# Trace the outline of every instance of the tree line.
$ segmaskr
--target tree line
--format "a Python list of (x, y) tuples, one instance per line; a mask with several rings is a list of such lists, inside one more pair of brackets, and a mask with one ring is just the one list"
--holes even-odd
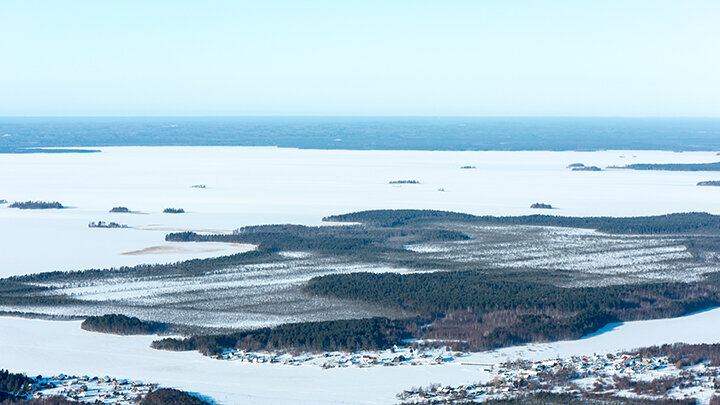
[(401, 343), (401, 339), (408, 336), (402, 325), (402, 321), (393, 321), (386, 318), (372, 318), (284, 324), (271, 328), (262, 328), (228, 334), (206, 335), (196, 335), (185, 339), (167, 338), (152, 342), (152, 348), (177, 351), (198, 350), (203, 354), (211, 356), (220, 354), (224, 349), (231, 348), (258, 351), (290, 350), (319, 352), (326, 351), (347, 351), (383, 349)]

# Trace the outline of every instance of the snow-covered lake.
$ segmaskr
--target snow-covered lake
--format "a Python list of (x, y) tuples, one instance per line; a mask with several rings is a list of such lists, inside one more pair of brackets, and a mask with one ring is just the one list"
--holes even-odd
[[(598, 215), (625, 216), (694, 211), (720, 213), (720, 188), (695, 186), (698, 181), (720, 179), (720, 173), (612, 170), (601, 172), (572, 172), (565, 166), (576, 162), (603, 167), (643, 162), (710, 162), (720, 160), (713, 152), (602, 151), (598, 152), (481, 152), (305, 150), (262, 147), (112, 147), (93, 154), (0, 154), (0, 198), (10, 201), (41, 200), (57, 201), (72, 208), (60, 210), (17, 210), (0, 204), (0, 244), (3, 248), (0, 276), (56, 270), (70, 270), (165, 262), (224, 254), (247, 249), (234, 246), (197, 246), (164, 242), (165, 233), (182, 230), (226, 232), (241, 226), (272, 223), (318, 224), (325, 215), (380, 208), (432, 208), (492, 215), (520, 215), (539, 212), (528, 207), (535, 202), (547, 202), (558, 208), (549, 214), (585, 216)], [(131, 225), (132, 229), (90, 229), (87, 223), (102, 220)], [(124, 205), (138, 214), (109, 214), (110, 208)], [(162, 214), (163, 208), (183, 207), (186, 214)], [(391, 180), (418, 180), (422, 184), (390, 185)], [(206, 189), (190, 188), (195, 184), (206, 184)]]
[(206, 395), (223, 404), (386, 404), (395, 402), (395, 395), (405, 389), (437, 383), (445, 385), (458, 385), (488, 380), (490, 374), (482, 370), (487, 366), (465, 365), (461, 362), (494, 363), (521, 358), (541, 360), (580, 354), (606, 353), (672, 342), (701, 343), (717, 342), (720, 322), (720, 308), (674, 319), (631, 322), (614, 325), (603, 333), (579, 340), (507, 348), (492, 352), (480, 352), (444, 365), (358, 368), (338, 368), (325, 370), (316, 366), (287, 366), (276, 364), (254, 364), (210, 359), (195, 352), (169, 352), (152, 350), (148, 346), (153, 337), (121, 337), (82, 331), (79, 322), (48, 321), (0, 317), (0, 367), (32, 374), (54, 375), (58, 373), (125, 378), (154, 382)]
[[(0, 205), (2, 259), (0, 277), (53, 270), (71, 270), (174, 261), (246, 250), (246, 246), (165, 243), (164, 234), (173, 231), (227, 232), (240, 226), (273, 223), (319, 224), (325, 215), (380, 208), (431, 208), (492, 215), (519, 215), (539, 213), (528, 206), (535, 202), (548, 202), (559, 209), (540, 212), (572, 216), (629, 216), (698, 211), (720, 214), (720, 188), (695, 186), (699, 180), (720, 180), (720, 173), (612, 170), (600, 172), (572, 172), (565, 166), (576, 162), (603, 167), (633, 163), (694, 163), (720, 161), (712, 152), (601, 151), (595, 152), (465, 152), (308, 150), (238, 147), (114, 147), (95, 154), (0, 154), (0, 199), (58, 201), (71, 208), (61, 210), (23, 211)], [(402, 389), (436, 382), (457, 385), (487, 378), (481, 366), (450, 364), (439, 366), (325, 370), (315, 367), (297, 367), (217, 361), (192, 352), (178, 353), (155, 351), (148, 347), (152, 337), (118, 337), (81, 331), (79, 323), (0, 318), (0, 367), (35, 375), (60, 373), (102, 375), (155, 382), (208, 395), (223, 403), (341, 403), (368, 404), (391, 403)], [(531, 360), (582, 353), (607, 352), (672, 342), (718, 342), (720, 309), (676, 319), (630, 322), (584, 340), (527, 346), (471, 355), (469, 362), (494, 362), (523, 356)], [(87, 223), (100, 220), (128, 224), (131, 229), (90, 229)], [(138, 214), (108, 214), (114, 206), (126, 206)], [(186, 214), (162, 214), (165, 207), (185, 208)], [(389, 185), (391, 180), (418, 180), (421, 184)], [(190, 188), (203, 183), (207, 188)]]

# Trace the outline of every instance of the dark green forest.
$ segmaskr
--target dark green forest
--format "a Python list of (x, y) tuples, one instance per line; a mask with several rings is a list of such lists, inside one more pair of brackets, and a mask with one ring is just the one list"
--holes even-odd
[(404, 327), (402, 321), (394, 321), (384, 318), (295, 323), (281, 325), (271, 328), (264, 328), (219, 335), (198, 335), (183, 339), (167, 338), (153, 342), (152, 347), (157, 349), (178, 351), (189, 350), (197, 350), (206, 355), (217, 355), (227, 348), (236, 348), (246, 350), (290, 350), (320, 352), (325, 351), (354, 351), (364, 349), (383, 349), (401, 343), (401, 339), (410, 336)]
[(25, 210), (26, 209), (60, 209), (65, 208), (61, 203), (57, 202), (35, 201), (27, 201), (23, 202), (15, 202), (9, 205), (10, 208), (16, 208)]
[(466, 344), (454, 345), (463, 349), (487, 349), (535, 341), (549, 341), (578, 338), (595, 331), (611, 322), (678, 316), (702, 309), (720, 305), (720, 274), (715, 273), (700, 283), (653, 283), (571, 288), (565, 288), (527, 280), (508, 280), (506, 275), (495, 275), (482, 271), (404, 274), (386, 273), (382, 274), (366, 273), (339, 274), (313, 278), (304, 288), (314, 294), (400, 307), (414, 313), (432, 317), (435, 321), (424, 330), (424, 337), (443, 340), (464, 340)]
[(4, 393), (10, 396), (17, 396), (27, 394), (30, 392), (33, 381), (32, 379), (22, 374), (9, 372), (8, 370), (0, 369), (0, 394)]
[(197, 397), (191, 395), (186, 392), (170, 388), (160, 388), (145, 395), (139, 402), (140, 405), (209, 405), (209, 403)]
[(91, 316), (86, 318), (81, 324), (81, 328), (85, 330), (121, 335), (129, 335), (152, 334), (167, 329), (168, 326), (160, 323), (143, 321), (136, 317), (129, 317), (124, 315), (114, 314), (107, 314), (100, 316)]
[(359, 222), (364, 224), (385, 227), (394, 227), (406, 225), (416, 225), (429, 222), (445, 221), (469, 223), (473, 224), (550, 226), (593, 229), (606, 233), (627, 234), (720, 234), (720, 216), (706, 213), (678, 213), (654, 216), (632, 217), (569, 217), (549, 215), (509, 216), (478, 216), (461, 213), (431, 210), (373, 210), (326, 217), (322, 220), (330, 222)]

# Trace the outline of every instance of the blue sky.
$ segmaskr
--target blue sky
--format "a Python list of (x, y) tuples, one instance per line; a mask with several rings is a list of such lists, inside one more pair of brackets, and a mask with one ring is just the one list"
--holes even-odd
[(467, 115), (490, 116), (720, 116), (720, 1), (673, 0), (577, 1), (390, 1), (160, 1), (74, 1), (0, 0), (0, 116), (29, 115)]

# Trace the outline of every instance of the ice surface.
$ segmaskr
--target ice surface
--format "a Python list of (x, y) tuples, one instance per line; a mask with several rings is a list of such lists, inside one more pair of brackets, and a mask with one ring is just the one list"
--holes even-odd
[[(1, 243), (4, 261), (0, 265), (0, 276), (55, 270), (74, 270), (171, 261), (224, 254), (235, 249), (231, 245), (219, 252), (183, 244), (184, 253), (163, 240), (167, 232), (185, 230), (224, 232), (246, 225), (277, 223), (318, 224), (323, 216), (367, 209), (392, 208), (430, 208), (491, 215), (519, 215), (539, 213), (528, 206), (538, 201), (552, 204), (557, 210), (543, 210), (544, 214), (583, 216), (599, 215), (626, 216), (695, 211), (720, 213), (720, 189), (696, 186), (697, 181), (717, 179), (715, 173), (614, 170), (599, 172), (573, 172), (565, 167), (574, 162), (603, 166), (643, 162), (710, 162), (719, 160), (713, 152), (602, 151), (598, 152), (482, 152), (305, 150), (258, 147), (112, 147), (93, 154), (5, 154), (0, 156), (0, 198), (10, 201), (39, 200), (59, 201), (72, 208), (61, 210), (16, 210), (0, 204)], [(129, 225), (132, 229), (88, 229), (88, 221), (113, 221)], [(399, 178), (415, 178), (422, 184), (394, 186), (387, 182)], [(110, 208), (123, 205), (140, 214), (109, 214)], [(165, 207), (183, 207), (186, 214), (161, 214)], [(157, 246), (174, 248), (150, 250), (148, 255), (122, 254)], [(194, 184), (207, 184), (207, 189), (190, 188)], [(460, 170), (465, 165), (477, 166), (475, 170)]]
[[(431, 208), (485, 215), (522, 215), (539, 213), (528, 206), (535, 202), (549, 203), (558, 208), (540, 213), (573, 216), (629, 216), (698, 211), (720, 214), (720, 189), (694, 186), (699, 181), (718, 179), (716, 173), (613, 170), (598, 172), (573, 172), (565, 167), (574, 161), (601, 167), (634, 163), (694, 163), (718, 161), (712, 152), (601, 151), (597, 152), (462, 152), (402, 151), (347, 151), (233, 147), (117, 147), (94, 154), (10, 154), (0, 155), (0, 198), (10, 201), (39, 200), (59, 201), (72, 208), (60, 210), (22, 211), (0, 205), (2, 259), (0, 277), (52, 270), (74, 270), (181, 260), (247, 250), (246, 246), (165, 243), (164, 234), (175, 231), (228, 232), (239, 226), (274, 223), (318, 224), (323, 216), (367, 209), (406, 208)], [(406, 388), (437, 383), (458, 385), (488, 378), (480, 366), (449, 364), (438, 366), (324, 370), (317, 368), (216, 361), (193, 352), (181, 353), (154, 351), (147, 346), (153, 337), (119, 337), (81, 331), (79, 323), (0, 318), (0, 367), (29, 373), (106, 375), (155, 382), (208, 395), (223, 403), (328, 403), (381, 404), (394, 402), (394, 395)], [(626, 323), (578, 341), (531, 345), (471, 355), (473, 362), (494, 362), (521, 357), (531, 359), (608, 352), (670, 342), (717, 342), (720, 309), (676, 319)], [(567, 267), (587, 270), (587, 263), (603, 262), (614, 268), (627, 264), (652, 270), (658, 261), (645, 256), (675, 259), (687, 256), (683, 249), (671, 243), (647, 244), (629, 240), (620, 242), (646, 253), (643, 257), (628, 257), (621, 252), (583, 251), (584, 257), (566, 258)], [(165, 285), (140, 284), (118, 286), (107, 299), (145, 298), (149, 289)], [(548, 259), (546, 252), (523, 248), (524, 259), (542, 267)], [(86, 223), (101, 220), (131, 225), (131, 229), (91, 229)], [(75, 291), (79, 296), (97, 299), (105, 292), (90, 285)], [(421, 184), (393, 187), (387, 181), (406, 178), (419, 180)], [(140, 213), (108, 214), (108, 209), (122, 205)], [(161, 214), (165, 207), (184, 207), (186, 214)], [(257, 324), (267, 322), (267, 315), (258, 315)], [(207, 184), (207, 189), (190, 188), (194, 184)], [(477, 166), (475, 170), (458, 169), (467, 165)]]

